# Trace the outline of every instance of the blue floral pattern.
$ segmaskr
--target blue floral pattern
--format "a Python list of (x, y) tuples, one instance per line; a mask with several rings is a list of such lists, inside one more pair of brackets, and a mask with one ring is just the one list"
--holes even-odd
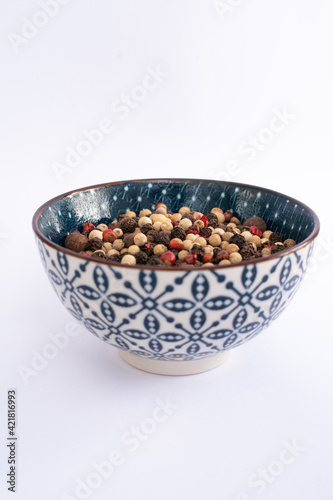
[(226, 269), (210, 268), (203, 271), (159, 271), (120, 267), (79, 259), (61, 252), (37, 240), (43, 264), (54, 290), (69, 312), (88, 330), (107, 343), (137, 355), (166, 360), (189, 360), (212, 355), (239, 346), (257, 335), (282, 313), (300, 285), (313, 247), (312, 243), (291, 254), (272, 260), (251, 263), (247, 266), (237, 266)]

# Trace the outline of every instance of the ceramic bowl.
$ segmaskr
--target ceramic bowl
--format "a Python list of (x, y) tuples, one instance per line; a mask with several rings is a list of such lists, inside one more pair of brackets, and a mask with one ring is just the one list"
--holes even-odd
[[(229, 350), (247, 342), (261, 332), (284, 311), (300, 285), (305, 272), (319, 228), (319, 221), (315, 213), (304, 204), (288, 196), (256, 186), (208, 180), (182, 179), (154, 179), (115, 182), (79, 189), (59, 196), (45, 203), (34, 213), (33, 226), (42, 262), (51, 284), (62, 303), (80, 324), (107, 344), (117, 347), (123, 359), (135, 367), (154, 373), (175, 375), (199, 373), (213, 368), (222, 362)], [(230, 210), (242, 221), (254, 215), (264, 218), (269, 228), (297, 241), (297, 245), (270, 256), (225, 266), (183, 268), (169, 267), (130, 266), (102, 261), (75, 253), (62, 246), (66, 235), (86, 222), (106, 222), (129, 210), (138, 212), (144, 208), (154, 209), (158, 202), (164, 202), (170, 211), (176, 211), (184, 205), (205, 213), (215, 206)]]

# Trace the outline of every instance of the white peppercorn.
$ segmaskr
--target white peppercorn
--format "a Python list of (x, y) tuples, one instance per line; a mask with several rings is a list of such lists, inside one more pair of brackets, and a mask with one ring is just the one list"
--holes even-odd
[(121, 258), (121, 264), (135, 265), (136, 264), (136, 260), (134, 256), (135, 255), (131, 255), (127, 254)]
[(165, 215), (167, 214), (167, 210), (164, 206), (160, 206), (156, 209), (155, 213), (157, 213)]
[(155, 213), (150, 215), (150, 218), (153, 223), (158, 222), (164, 223), (165, 222), (168, 220), (166, 216), (162, 214), (157, 214)]
[(197, 235), (191, 233), (186, 235), (186, 240), (190, 240), (190, 241), (194, 242), (195, 239), (196, 241)]
[(261, 254), (263, 256), (267, 256), (271, 255), (271, 248), (267, 247), (266, 247), (262, 249)]
[(147, 239), (146, 235), (142, 233), (139, 233), (135, 235), (134, 240), (134, 244), (140, 247), (146, 244), (148, 240)]
[(154, 247), (153, 251), (155, 255), (161, 255), (168, 250), (167, 246), (163, 244), (158, 244)]
[(158, 232), (160, 232), (162, 224), (162, 222), (158, 221), (157, 221), (153, 223), (153, 229)]
[(113, 248), (113, 245), (109, 242), (104, 242), (102, 247), (101, 250), (102, 250), (106, 253)]
[(147, 216), (142, 216), (144, 217), (139, 218), (138, 225), (141, 229), (142, 226), (146, 224), (151, 224), (152, 226), (153, 222), (151, 218)]
[(237, 263), (242, 261), (242, 257), (240, 253), (236, 252), (233, 252), (229, 254), (229, 261), (232, 263)]
[(89, 234), (89, 239), (95, 238), (99, 238), (99, 239), (103, 240), (103, 235), (102, 231), (98, 230), (99, 229), (96, 229), (92, 230)]
[(112, 249), (107, 252), (107, 257), (109, 257), (113, 255), (119, 255), (119, 251), (115, 250), (116, 249)]
[(244, 237), (246, 241), (250, 241), (253, 235), (252, 234), (250, 231), (244, 231), (240, 234)]
[(132, 245), (126, 250), (130, 253), (134, 255), (135, 254), (139, 252), (140, 251), (140, 247), (137, 245)]
[(248, 240), (256, 245), (256, 247), (257, 247), (261, 245), (261, 238), (259, 236), (255, 235), (253, 235), (252, 238), (251, 238)]
[(207, 241), (206, 238), (199, 236), (200, 237), (196, 237), (194, 241), (195, 243), (204, 247), (208, 246), (207, 245)]
[(234, 252), (238, 252), (239, 248), (239, 246), (235, 244), (229, 244), (226, 248), (225, 250), (230, 254)]
[(152, 213), (151, 210), (147, 209), (142, 209), (139, 214), (139, 218), (146, 217), (147, 217)]
[(166, 222), (161, 224), (160, 231), (171, 231), (173, 228), (173, 226), (171, 222)]
[(178, 254), (178, 259), (181, 260), (185, 260), (185, 259), (189, 254), (190, 253), (186, 250), (181, 250)]
[(221, 245), (222, 241), (220, 235), (216, 233), (213, 233), (209, 238), (209, 244), (213, 246), (213, 247), (217, 247)]
[(215, 228), (212, 233), (213, 234), (217, 233), (218, 234), (221, 236), (226, 232), (221, 228)]
[(123, 234), (123, 233), (122, 229), (118, 228), (114, 228), (113, 230), (117, 237), (119, 238), (124, 235)]
[(125, 245), (123, 240), (119, 239), (118, 239), (116, 240), (115, 240), (113, 244), (113, 248), (119, 251), (123, 249)]
[(186, 232), (188, 230), (191, 225), (192, 227), (192, 221), (187, 218), (183, 219), (181, 219), (179, 223), (179, 227), (183, 228)]
[(230, 240), (233, 235), (233, 233), (228, 231), (226, 232), (224, 232), (222, 236), (222, 240), (225, 241), (229, 242)]
[(183, 241), (184, 247), (184, 249), (190, 252), (193, 245), (193, 241), (189, 240), (191, 239), (187, 239)]

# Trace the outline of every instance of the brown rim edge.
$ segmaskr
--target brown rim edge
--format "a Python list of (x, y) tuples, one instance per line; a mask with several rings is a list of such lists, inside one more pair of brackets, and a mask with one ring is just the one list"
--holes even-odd
[[(296, 252), (311, 243), (318, 235), (320, 228), (320, 222), (318, 217), (314, 211), (308, 206), (299, 200), (276, 191), (258, 186), (248, 184), (205, 179), (161, 178), (153, 178), (151, 179), (139, 179), (110, 182), (90, 186), (72, 190), (57, 196), (49, 200), (39, 207), (33, 215), (32, 224), (33, 230), (39, 239), (52, 248), (68, 255), (84, 261), (89, 261), (112, 267), (130, 269), (148, 269), (156, 271), (161, 271), (184, 272), (185, 270), (190, 272), (207, 271), (239, 267), (264, 262), (276, 260), (282, 257)], [(191, 182), (210, 183), (214, 182), (218, 184), (223, 185), (254, 189), (278, 196), (284, 199), (295, 203), (308, 212), (312, 217), (314, 221), (314, 228), (311, 234), (304, 240), (293, 247), (284, 250), (273, 255), (256, 259), (243, 261), (225, 266), (201, 266), (196, 268), (188, 266), (167, 267), (144, 265), (130, 265), (118, 263), (110, 263), (96, 258), (84, 256), (50, 241), (39, 230), (37, 222), (42, 212), (49, 206), (62, 199), (79, 192), (115, 185), (130, 183), (138, 183), (140, 182)]]

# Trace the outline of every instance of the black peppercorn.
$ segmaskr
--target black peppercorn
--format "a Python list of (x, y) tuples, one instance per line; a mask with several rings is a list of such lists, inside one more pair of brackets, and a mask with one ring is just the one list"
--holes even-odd
[(107, 258), (105, 253), (103, 253), (105, 252), (101, 250), (97, 250), (90, 256), (93, 257), (104, 260)]
[(182, 240), (185, 240), (186, 236), (186, 233), (184, 229), (178, 226), (175, 226), (171, 231), (170, 237), (172, 238), (170, 239), (178, 238)]
[(212, 261), (214, 264), (218, 264), (221, 260), (226, 259), (229, 257), (228, 252), (218, 247), (216, 247), (213, 252)]
[(171, 236), (171, 235), (170, 231), (161, 231), (155, 235), (155, 243), (159, 244), (163, 244), (166, 246), (168, 246), (170, 242)]
[(148, 247), (147, 244), (140, 247), (140, 251), (145, 253), (148, 257), (152, 255), (154, 255), (153, 249), (154, 250), (155, 245), (157, 244), (149, 242)]
[(102, 240), (99, 238), (95, 237), (95, 238), (90, 239), (87, 244), (86, 250), (95, 251), (101, 249), (103, 245), (103, 240)]
[(209, 227), (202, 227), (204, 228), (200, 228), (199, 233), (200, 236), (205, 237), (209, 237), (211, 235), (212, 231)]
[(158, 234), (158, 232), (157, 231), (152, 229), (153, 230), (149, 230), (146, 234), (146, 235), (148, 242), (152, 242), (151, 243), (155, 242), (155, 239)]
[(243, 260), (247, 260), (253, 258), (255, 254), (255, 250), (253, 244), (250, 242), (246, 242), (243, 246), (239, 251), (243, 259)]
[(113, 262), (121, 262), (122, 256), (124, 255), (115, 254), (113, 254), (109, 256), (108, 259), (109, 260)]
[(272, 249), (271, 250), (271, 254), (274, 254), (279, 252), (283, 250), (284, 250), (284, 246), (282, 245), (274, 245)]
[(280, 242), (284, 241), (283, 240), (283, 235), (277, 232), (272, 232), (270, 236), (269, 237), (269, 241), (273, 243)]
[(230, 238), (229, 243), (234, 244), (235, 244), (240, 248), (242, 248), (246, 242), (245, 238), (241, 235), (237, 233)]
[(175, 249), (171, 249), (171, 251), (176, 257), (177, 260), (178, 256), (179, 251)]
[(136, 263), (139, 264), (146, 264), (148, 259), (148, 256), (146, 252), (142, 251), (135, 253)]
[(143, 234), (147, 235), (148, 232), (152, 230), (153, 230), (153, 228), (152, 224), (146, 224), (142, 225), (140, 229)]
[(147, 261), (147, 264), (152, 266), (156, 265), (158, 266), (163, 265), (162, 261), (161, 260), (158, 256), (154, 255), (155, 256), (151, 256)]
[(133, 233), (137, 226), (137, 222), (133, 219), (129, 217), (124, 217), (120, 222), (120, 223), (119, 227), (122, 229), (123, 233)]
[(217, 227), (219, 223), (217, 215), (211, 212), (208, 213), (204, 215), (208, 220), (208, 225), (214, 228), (216, 228)]
[(201, 261), (203, 260), (203, 257), (205, 253), (204, 247), (200, 245), (194, 243), (191, 249), (191, 253), (196, 253), (197, 255), (198, 260)]

